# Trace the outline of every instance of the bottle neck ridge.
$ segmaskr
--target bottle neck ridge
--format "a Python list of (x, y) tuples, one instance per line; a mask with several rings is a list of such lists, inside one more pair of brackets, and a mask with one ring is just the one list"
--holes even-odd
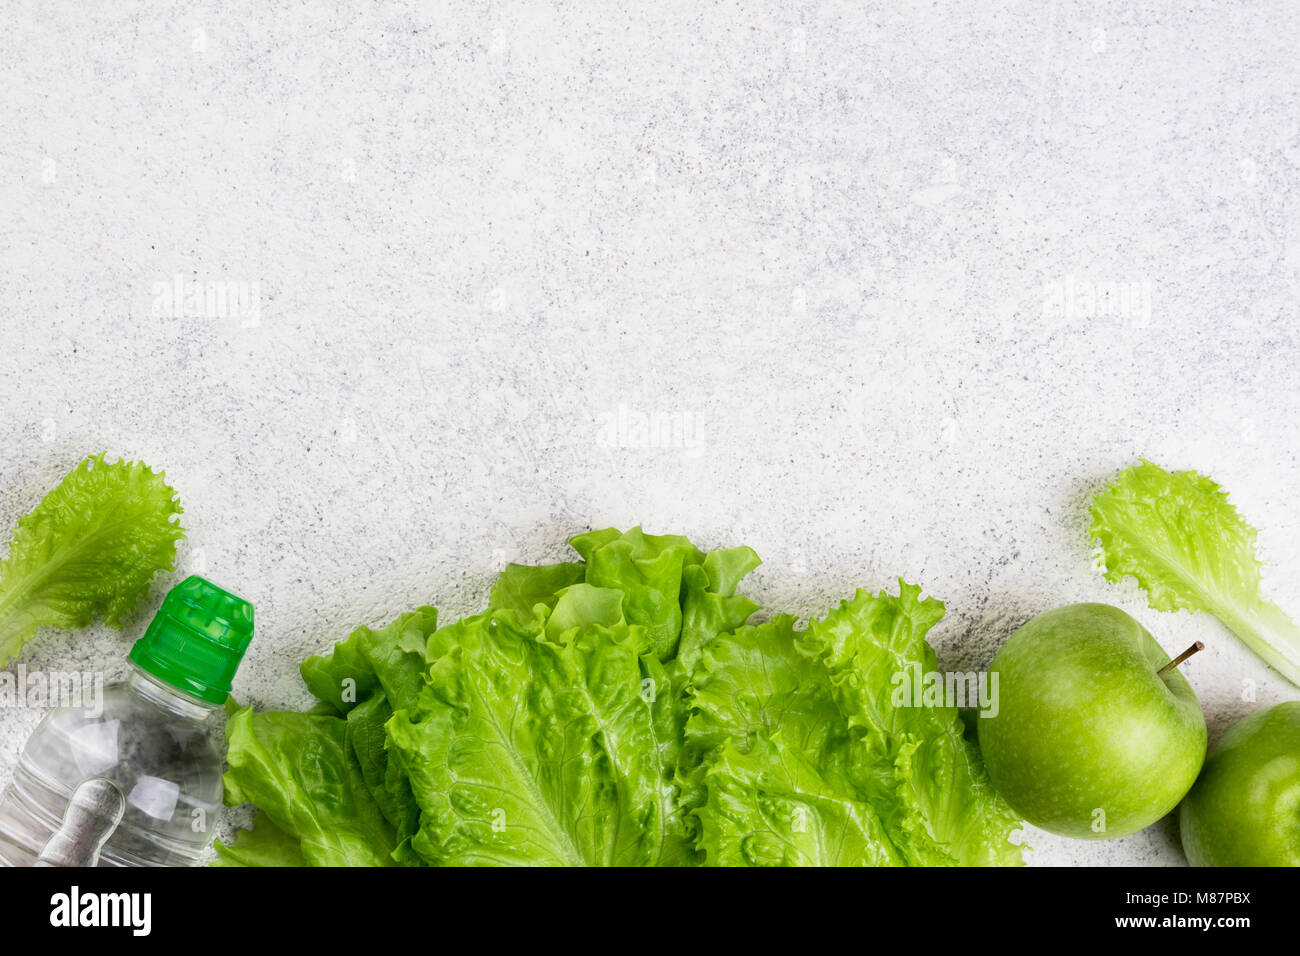
[(204, 701), (185, 692), (145, 671), (132, 663), (131, 672), (126, 682), (129, 692), (174, 715), (197, 722), (203, 721), (217, 709), (219, 705)]

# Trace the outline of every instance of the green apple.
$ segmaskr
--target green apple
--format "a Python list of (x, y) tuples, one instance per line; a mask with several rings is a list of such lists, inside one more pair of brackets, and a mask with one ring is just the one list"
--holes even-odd
[(1196, 783), (1183, 802), (1179, 818), (1183, 848), (1191, 864), (1201, 866), (1300, 866), (1300, 701), (1280, 704), (1253, 714), (1233, 725), (1213, 748)]
[(1196, 648), (1172, 661), (1142, 624), (1117, 607), (1090, 603), (1066, 606), (1038, 615), (1015, 632), (998, 652), (990, 670), (990, 686), (997, 686), (997, 707), (978, 719), (978, 738), (992, 782), (1014, 810), (1038, 828), (1071, 837), (1101, 839), (1125, 836), (1149, 825), (1173, 810), (1194, 782), (1206, 756), (1207, 729), (1197, 696), (1176, 666)]

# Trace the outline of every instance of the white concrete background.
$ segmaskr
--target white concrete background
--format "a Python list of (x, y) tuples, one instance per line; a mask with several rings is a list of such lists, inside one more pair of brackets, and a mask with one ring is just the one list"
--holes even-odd
[[(235, 687), (239, 699), (282, 708), (306, 703), (296, 664), (350, 631), (428, 601), (455, 615), (479, 607), (499, 561), (561, 558), (569, 534), (608, 524), (690, 534), (704, 547), (749, 543), (768, 560), (748, 588), (765, 606), (809, 613), (901, 574), (949, 603), (935, 640), (946, 666), (982, 666), (1014, 626), (1035, 612), (1081, 598), (1116, 603), (1136, 614), (1172, 652), (1199, 637), (1209, 649), (1187, 667), (1216, 734), (1238, 714), (1299, 693), (1255, 661), (1212, 619), (1149, 612), (1136, 588), (1107, 586), (1090, 565), (1087, 495), (1139, 456), (1212, 473), (1258, 526), (1276, 597), (1300, 613), (1297, 282), (1300, 277), (1300, 129), (1295, 62), (1300, 14), (1292, 2), (727, 3), (405, 3), (341, 10), (315, 3), (5, 3), (0, 136), (0, 523), (7, 528), (84, 454), (103, 449), (164, 467), (182, 496), (189, 538), (176, 579), (199, 568), (256, 602), (260, 630)], [(1125, 840), (1084, 844), (1033, 833), (1034, 863), (1181, 863), (1167, 823)], [(44, 635), (24, 656), (29, 668), (119, 668), (132, 634)], [(175, 277), (255, 292), (257, 305), (232, 316), (170, 306), (157, 290)], [(621, 412), (675, 423), (688, 448), (625, 431), (602, 431)], [(0, 713), (0, 774), (7, 772), (37, 713)], [(1051, 302), (1068, 281), (1080, 290), (1133, 283), (1137, 300)], [(1244, 680), (1258, 681), (1257, 703), (1241, 700)]]

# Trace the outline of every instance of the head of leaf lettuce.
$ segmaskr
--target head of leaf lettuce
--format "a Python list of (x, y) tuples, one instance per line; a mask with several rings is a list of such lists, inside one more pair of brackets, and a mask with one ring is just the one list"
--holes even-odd
[(901, 581), (897, 594), (861, 592), (802, 629), (785, 613), (751, 624), (758, 606), (737, 589), (759, 558), (745, 546), (704, 552), (682, 536), (646, 534), (638, 529), (593, 531), (571, 539), (579, 560), (540, 566), (508, 565), (481, 612), (444, 625), (429, 606), (400, 616), (384, 629), (360, 628), (326, 656), (307, 659), (300, 670), (318, 704), (309, 713), (235, 711), (228, 722), (227, 802), (256, 805), (255, 827), (217, 850), (222, 865), (977, 865), (1021, 863), (1021, 850), (1010, 838), (1020, 822), (992, 788), (955, 707), (895, 706), (893, 674), (937, 665), (925, 635), (942, 616), (943, 605)]

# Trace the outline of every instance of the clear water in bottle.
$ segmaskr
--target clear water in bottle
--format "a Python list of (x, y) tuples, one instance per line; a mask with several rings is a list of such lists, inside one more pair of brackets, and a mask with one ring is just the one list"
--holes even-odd
[(11, 782), (0, 801), (0, 863), (13, 866), (44, 865), (167, 866), (194, 864), (209, 844), (221, 802), (224, 755), (213, 742), (230, 682), (252, 634), (252, 606), (199, 577), (190, 577), (170, 592), (152, 624), (130, 653), (131, 673), (126, 681), (105, 687), (100, 707), (63, 707), (48, 714), (27, 742)]

